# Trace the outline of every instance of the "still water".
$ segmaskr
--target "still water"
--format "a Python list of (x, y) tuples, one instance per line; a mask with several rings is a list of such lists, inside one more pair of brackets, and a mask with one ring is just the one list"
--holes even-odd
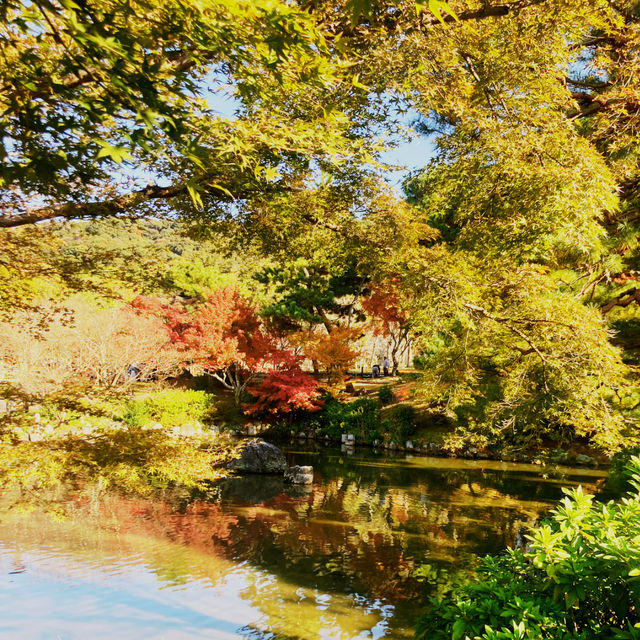
[(265, 476), (228, 479), (219, 483), (206, 495), (195, 496), (177, 491), (147, 500), (83, 491), (61, 496), (58, 509), (35, 509), (26, 514), (3, 510), (0, 522), (0, 638), (33, 639), (197, 639), (308, 640), (411, 639), (411, 628), (427, 596), (445, 585), (456, 572), (470, 569), (478, 555), (500, 551), (512, 544), (517, 527), (537, 521), (561, 496), (561, 487), (580, 484), (593, 492), (602, 481), (605, 472), (561, 468), (547, 471), (532, 465), (410, 457), (387, 458), (361, 453), (350, 455), (333, 450), (294, 450), (286, 451), (290, 464), (313, 464), (315, 484), (309, 488), (286, 488), (280, 479)]

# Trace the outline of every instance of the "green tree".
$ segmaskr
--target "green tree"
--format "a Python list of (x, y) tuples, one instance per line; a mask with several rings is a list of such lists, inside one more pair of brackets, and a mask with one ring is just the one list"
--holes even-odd
[[(0, 62), (2, 156), (0, 225), (8, 227), (59, 217), (108, 216), (138, 210), (147, 202), (171, 199), (193, 211), (225, 205), (253, 194), (289, 188), (289, 177), (312, 158), (321, 163), (363, 161), (366, 145), (346, 135), (352, 127), (350, 118), (334, 108), (327, 98), (344, 80), (341, 58), (331, 59), (320, 29), (308, 12), (284, 2), (163, 2), (94, 0), (80, 3), (52, 0), (25, 3), (17, 1), (4, 2), (1, 12)], [(237, 102), (237, 118), (230, 120), (219, 116), (209, 102), (211, 95), (222, 95), (229, 86)], [(130, 176), (135, 168), (142, 177), (116, 184), (121, 165)], [(145, 185), (144, 171), (159, 183)]]

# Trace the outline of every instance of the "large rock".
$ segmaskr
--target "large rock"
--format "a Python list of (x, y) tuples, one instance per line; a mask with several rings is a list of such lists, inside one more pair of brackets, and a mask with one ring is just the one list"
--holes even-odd
[(590, 466), (594, 466), (595, 462), (594, 458), (585, 454), (576, 454), (575, 461), (577, 465)]
[(284, 482), (287, 483), (299, 485), (309, 485), (313, 483), (313, 466), (300, 466), (296, 465), (287, 469), (284, 473)]
[(285, 456), (279, 448), (258, 438), (246, 440), (239, 444), (234, 453), (234, 457), (226, 466), (227, 469), (237, 471), (241, 473), (251, 473), (274, 474), (284, 472), (287, 467)]

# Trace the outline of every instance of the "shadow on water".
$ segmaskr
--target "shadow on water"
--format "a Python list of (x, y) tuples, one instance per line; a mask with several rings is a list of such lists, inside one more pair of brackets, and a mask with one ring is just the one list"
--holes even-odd
[(274, 476), (247, 475), (247, 476), (231, 478), (219, 481), (216, 486), (217, 490), (216, 494), (219, 499), (226, 502), (232, 502), (236, 501), (247, 504), (258, 504), (267, 502), (284, 494), (293, 498), (302, 498), (309, 497), (313, 492), (313, 488), (309, 486), (300, 486), (285, 484), (282, 477)]
[[(68, 495), (70, 519), (55, 521), (42, 512), (6, 515), (0, 520), (1, 568), (12, 581), (4, 602), (23, 603), (2, 612), (4, 628), (20, 626), (21, 616), (55, 617), (61, 636), (73, 638), (78, 617), (84, 615), (97, 638), (116, 622), (123, 628), (121, 638), (164, 632), (167, 638), (251, 638), (257, 640), (411, 638), (411, 626), (428, 594), (444, 587), (456, 573), (473, 567), (476, 556), (497, 552), (512, 544), (518, 526), (534, 524), (561, 496), (561, 487), (580, 483), (593, 492), (605, 473), (590, 470), (546, 469), (523, 464), (400, 457), (393, 459), (360, 452), (351, 455), (339, 451), (296, 448), (286, 452), (290, 464), (312, 464), (315, 472), (313, 487), (291, 487), (275, 476), (246, 476), (219, 481), (205, 498), (193, 499), (178, 491), (147, 500), (110, 495), (95, 501), (84, 492)], [(70, 588), (83, 608), (66, 607), (59, 584)], [(117, 583), (122, 597), (95, 587)], [(46, 595), (35, 610), (33, 598), (39, 586)], [(135, 631), (135, 611), (141, 612), (141, 628)], [(22, 631), (20, 638), (39, 637)]]

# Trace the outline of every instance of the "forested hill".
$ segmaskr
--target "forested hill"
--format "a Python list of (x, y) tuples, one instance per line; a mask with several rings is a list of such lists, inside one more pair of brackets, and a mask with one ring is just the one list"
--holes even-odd
[(139, 220), (106, 218), (50, 226), (45, 232), (52, 247), (57, 246), (61, 268), (56, 275), (57, 285), (68, 289), (71, 294), (76, 290), (93, 291), (99, 295), (114, 295), (123, 300), (141, 293), (156, 295), (166, 294), (199, 297), (203, 290), (229, 285), (237, 286), (243, 292), (259, 298), (263, 289), (253, 278), (254, 273), (269, 263), (249, 247), (236, 249), (229, 239), (217, 234), (209, 234), (208, 239), (194, 239), (186, 233), (184, 225), (176, 221), (148, 218)]

